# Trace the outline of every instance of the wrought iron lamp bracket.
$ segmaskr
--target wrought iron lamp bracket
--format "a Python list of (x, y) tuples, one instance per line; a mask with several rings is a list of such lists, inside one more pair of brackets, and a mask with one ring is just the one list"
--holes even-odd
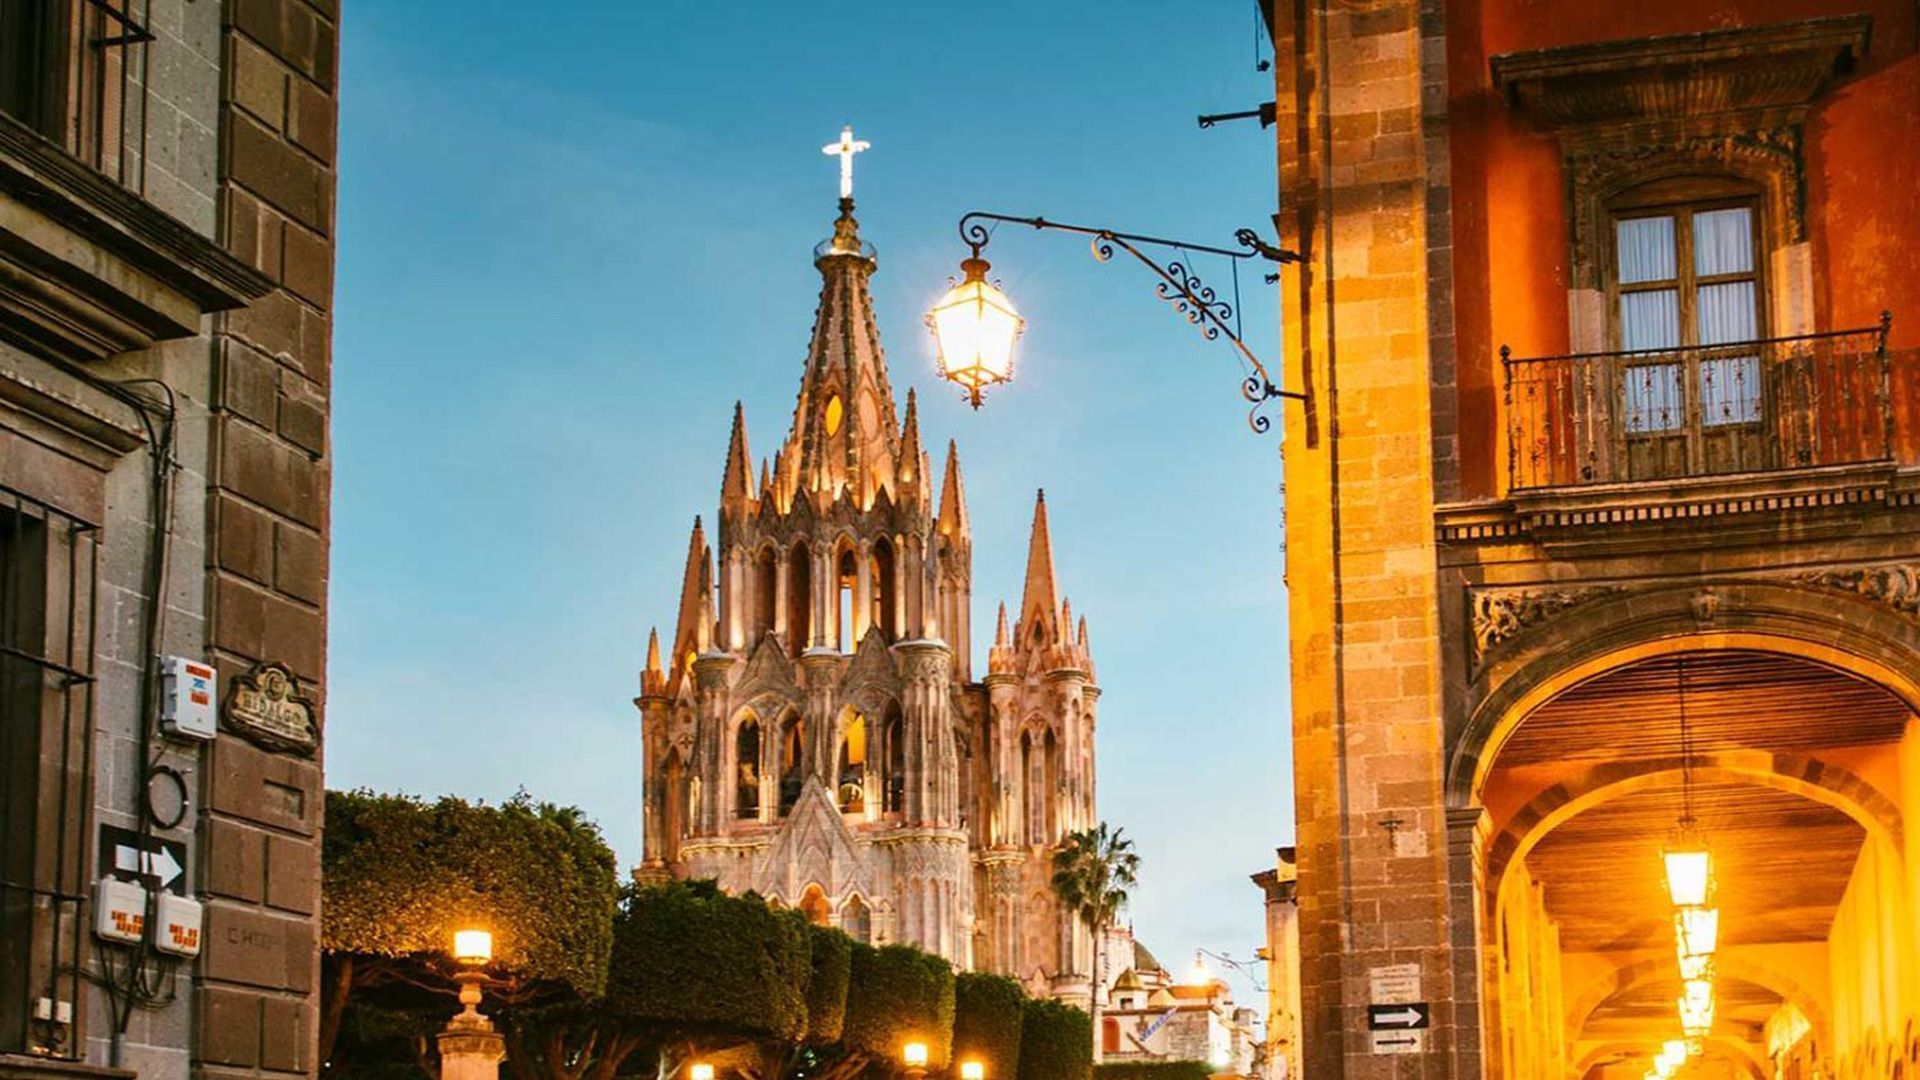
[(1258, 259), (1281, 264), (1301, 261), (1298, 253), (1269, 244), (1252, 229), (1237, 229), (1235, 239), (1242, 247), (1234, 249), (1052, 221), (1042, 217), (1020, 217), (973, 210), (959, 220), (959, 233), (977, 261), (992, 236), (987, 221), (1023, 225), (1039, 230), (1062, 231), (1090, 237), (1090, 251), (1096, 262), (1110, 262), (1116, 249), (1124, 251), (1160, 278), (1154, 287), (1156, 297), (1171, 306), (1207, 340), (1226, 340), (1253, 369), (1241, 384), (1241, 394), (1253, 406), (1248, 415), (1249, 427), (1258, 434), (1270, 430), (1271, 420), (1260, 411), (1272, 399), (1310, 400), (1306, 393), (1284, 390), (1274, 381), (1267, 366), (1249, 349), (1234, 326), (1236, 308), (1194, 273), (1184, 254), (1162, 261), (1141, 250), (1141, 246), (1170, 249), (1178, 253), (1204, 253), (1236, 260)]

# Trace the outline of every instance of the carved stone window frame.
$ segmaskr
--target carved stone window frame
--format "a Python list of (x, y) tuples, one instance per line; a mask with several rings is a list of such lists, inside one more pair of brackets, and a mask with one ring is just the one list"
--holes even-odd
[(1610, 203), (1637, 187), (1677, 177), (1720, 177), (1743, 181), (1759, 188), (1764, 269), (1773, 284), (1766, 320), (1775, 334), (1812, 331), (1810, 252), (1806, 244), (1806, 171), (1803, 127), (1810, 105), (1836, 78), (1852, 69), (1867, 52), (1871, 18), (1858, 14), (1767, 25), (1516, 52), (1491, 58), (1493, 82), (1513, 110), (1560, 140), (1566, 186), (1570, 337), (1573, 351), (1598, 351), (1607, 348), (1606, 280), (1612, 247)]

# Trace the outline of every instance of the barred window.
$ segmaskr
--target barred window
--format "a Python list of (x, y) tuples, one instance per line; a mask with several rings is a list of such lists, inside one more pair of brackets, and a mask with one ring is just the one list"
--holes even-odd
[(0, 110), (125, 186), (141, 191), (139, 138), (146, 120), (140, 86), (145, 77), (146, 44), (155, 39), (136, 16), (131, 0), (0, 0)]
[(88, 808), (90, 804), (93, 611), (97, 560), (94, 528), (21, 494), (0, 487), (0, 1051), (78, 1057), (78, 974), (83, 956)]

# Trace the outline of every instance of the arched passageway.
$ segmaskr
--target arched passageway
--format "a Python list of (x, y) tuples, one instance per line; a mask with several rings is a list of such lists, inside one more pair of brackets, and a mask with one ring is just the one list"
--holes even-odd
[[(1476, 846), (1486, 1073), (1504, 1080), (1641, 1080), (1669, 1040), (1687, 1040), (1680, 1009), (1684, 975), (1703, 976), (1713, 1004), (1710, 1022), (1695, 1016), (1689, 1056), (1670, 1073), (1677, 1080), (1885, 1080), (1893, 1063), (1913, 1054), (1908, 1033), (1920, 1011), (1920, 931), (1913, 899), (1920, 891), (1904, 817), (1920, 800), (1920, 743), (1913, 705), (1875, 678), (1865, 662), (1853, 670), (1780, 651), (1705, 647), (1629, 658), (1569, 686), (1496, 728), (1503, 737), (1482, 749), (1474, 799), (1486, 810)], [(1704, 849), (1711, 857), (1714, 941), (1685, 972), (1663, 853)]]

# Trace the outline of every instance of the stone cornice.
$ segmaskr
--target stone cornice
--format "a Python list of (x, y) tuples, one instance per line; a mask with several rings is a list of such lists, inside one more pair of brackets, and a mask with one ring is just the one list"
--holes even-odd
[(1920, 473), (1883, 463), (1671, 480), (1533, 489), (1515, 493), (1509, 499), (1445, 505), (1435, 509), (1436, 540), (1443, 544), (1469, 546), (1523, 542), (1539, 543), (1562, 553), (1671, 548), (1678, 539), (1684, 546), (1737, 544), (1751, 540), (1750, 529), (1771, 529), (1780, 518), (1791, 518), (1807, 528), (1827, 519), (1842, 527), (1862, 513), (1920, 508)]
[(1701, 117), (1730, 112), (1805, 107), (1838, 74), (1850, 70), (1867, 52), (1871, 22), (1866, 15), (1847, 15), (1767, 25), (1532, 50), (1496, 55), (1490, 62), (1493, 83), (1510, 105), (1553, 129)]
[(238, 307), (273, 290), (274, 283), (194, 230), (78, 160), (19, 122), (0, 114), (0, 333), (25, 349), (71, 361), (88, 361), (197, 333), (202, 314)]

